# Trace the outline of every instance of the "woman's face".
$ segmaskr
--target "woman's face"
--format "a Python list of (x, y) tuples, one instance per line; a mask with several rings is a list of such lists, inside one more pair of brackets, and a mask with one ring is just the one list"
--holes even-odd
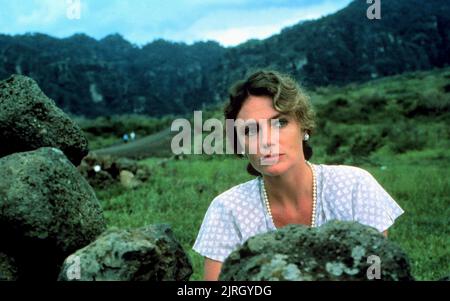
[(250, 162), (255, 169), (262, 174), (276, 176), (284, 173), (304, 160), (302, 145), (303, 134), (301, 130), (301, 124), (292, 116), (282, 114), (274, 109), (272, 99), (267, 96), (249, 96), (243, 104), (241, 109), (237, 116), (238, 121), (236, 127), (238, 133), (242, 133), (243, 143)]

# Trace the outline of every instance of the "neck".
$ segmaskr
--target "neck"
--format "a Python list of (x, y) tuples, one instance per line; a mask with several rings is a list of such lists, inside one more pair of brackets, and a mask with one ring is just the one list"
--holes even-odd
[(301, 160), (287, 172), (277, 176), (263, 176), (264, 181), (267, 194), (271, 202), (280, 204), (281, 205), (285, 205), (290, 204), (297, 205), (300, 200), (311, 199), (313, 187), (312, 171), (308, 165), (304, 160)]

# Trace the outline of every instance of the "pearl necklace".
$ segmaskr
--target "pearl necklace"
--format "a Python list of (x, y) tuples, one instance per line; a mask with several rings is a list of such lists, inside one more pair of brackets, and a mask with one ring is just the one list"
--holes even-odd
[[(311, 223), (311, 227), (315, 227), (316, 206), (317, 199), (316, 182), (316, 178), (315, 171), (312, 165), (309, 161), (305, 161), (311, 169), (313, 178), (313, 197), (312, 212)], [(264, 181), (262, 177), (260, 177), (261, 185), (264, 197), (264, 201), (267, 209), (268, 214), (271, 219), (273, 224), (275, 224), (273, 220), (273, 218), (271, 210), (269, 201), (265, 187)]]

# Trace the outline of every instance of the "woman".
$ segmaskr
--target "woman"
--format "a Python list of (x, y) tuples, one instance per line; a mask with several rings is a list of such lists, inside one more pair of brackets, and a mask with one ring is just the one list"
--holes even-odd
[(312, 164), (308, 162), (312, 152), (307, 142), (314, 127), (314, 115), (308, 99), (293, 79), (273, 71), (258, 71), (246, 79), (235, 84), (230, 91), (230, 101), (225, 110), (225, 117), (236, 121), (234, 137), (243, 137), (243, 139), (234, 139), (235, 151), (242, 149), (249, 161), (248, 172), (258, 178), (233, 187), (216, 197), (212, 202), (206, 214), (193, 249), (205, 257), (204, 276), (205, 280), (217, 280), (224, 260), (235, 249), (252, 236), (280, 228), (289, 224), (300, 224), (316, 227), (332, 219), (356, 221), (375, 228), (387, 235), (387, 230), (403, 211), (391, 197), (366, 170), (351, 166)]

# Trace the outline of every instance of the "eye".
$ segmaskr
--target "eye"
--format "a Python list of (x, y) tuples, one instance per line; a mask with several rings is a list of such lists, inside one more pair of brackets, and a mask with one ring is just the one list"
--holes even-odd
[(273, 120), (272, 123), (273, 121), (273, 126), (276, 127), (281, 128), (285, 127), (288, 123), (288, 120), (285, 118), (281, 118), (279, 119)]

